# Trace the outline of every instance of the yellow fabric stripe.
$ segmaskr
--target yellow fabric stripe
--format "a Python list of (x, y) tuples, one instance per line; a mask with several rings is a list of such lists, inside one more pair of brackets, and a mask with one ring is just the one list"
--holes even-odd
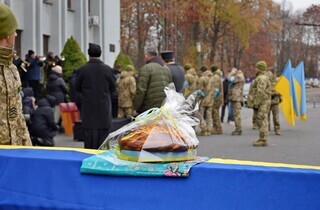
[(50, 150), (68, 151), (73, 151), (85, 153), (90, 154), (99, 154), (106, 151), (103, 150), (85, 149), (81, 148), (76, 148), (58, 147), (45, 147), (27, 146), (18, 146), (4, 145), (0, 145), (0, 149), (33, 149)]
[(276, 163), (266, 162), (259, 162), (251, 161), (237, 160), (227, 159), (213, 158), (207, 161), (207, 162), (223, 164), (227, 164), (242, 165), (258, 166), (275, 167), (281, 167), (299, 169), (309, 169), (320, 170), (320, 166), (301, 165), (293, 164)]

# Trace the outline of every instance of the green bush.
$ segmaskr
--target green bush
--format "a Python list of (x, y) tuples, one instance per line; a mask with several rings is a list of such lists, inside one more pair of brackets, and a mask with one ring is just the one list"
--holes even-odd
[(61, 54), (65, 59), (63, 65), (63, 75), (64, 79), (67, 79), (69, 75), (71, 75), (73, 71), (81, 66), (87, 62), (87, 60), (80, 47), (76, 40), (75, 40), (72, 35), (67, 41)]
[(124, 54), (120, 52), (116, 59), (114, 63), (114, 66), (118, 64), (120, 64), (122, 68), (122, 70), (126, 70), (126, 67), (129, 65), (135, 66), (134, 65), (130, 57), (129, 56)]

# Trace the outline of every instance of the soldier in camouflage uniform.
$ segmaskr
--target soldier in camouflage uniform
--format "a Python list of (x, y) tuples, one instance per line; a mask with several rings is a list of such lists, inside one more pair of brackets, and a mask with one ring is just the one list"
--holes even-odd
[(269, 74), (272, 87), (271, 98), (271, 104), (270, 111), (268, 116), (269, 128), (269, 132), (270, 130), (270, 117), (271, 113), (272, 113), (274, 129), (276, 135), (281, 135), (280, 129), (279, 114), (279, 105), (281, 102), (282, 101), (281, 94), (279, 94), (276, 90), (275, 92), (274, 86), (275, 86), (277, 82), (277, 78), (276, 77), (272, 72), (273, 69), (269, 69)]
[(197, 84), (198, 78), (199, 80), (196, 70), (189, 64), (184, 65), (185, 73), (184, 92), (184, 96), (187, 97), (195, 91), (197, 90)]
[(243, 88), (245, 80), (243, 72), (240, 70), (235, 69), (237, 68), (232, 68), (232, 69), (229, 75), (229, 87), (228, 91), (229, 95), (229, 101), (231, 101), (232, 105), (232, 109), (234, 114), (235, 126), (235, 131), (232, 132), (232, 135), (242, 135), (241, 118), (241, 105), (243, 92)]
[(18, 25), (15, 17), (11, 10), (7, 6), (0, 2), (0, 145), (19, 145), (32, 146), (30, 138), (22, 112), (22, 102), (20, 94), (21, 88), (21, 83), (18, 71), (12, 62), (16, 52), (13, 49), (16, 33), (15, 31)]
[[(200, 113), (200, 127), (201, 131), (200, 135), (206, 136), (210, 135), (210, 131), (213, 126), (212, 123), (212, 112), (213, 100), (212, 95), (213, 93), (211, 81), (212, 73), (208, 68), (207, 66), (203, 66), (202, 65), (201, 70), (203, 72), (201, 77), (199, 78), (197, 86), (199, 91), (201, 91), (201, 95), (202, 95), (199, 113)], [(204, 115), (206, 115), (206, 120), (204, 119)]]
[(257, 141), (253, 142), (253, 146), (267, 146), (268, 137), (269, 133), (268, 128), (268, 114), (270, 110), (271, 100), (271, 95), (272, 87), (267, 69), (267, 65), (265, 61), (259, 61), (256, 65), (257, 76), (256, 77), (252, 84), (253, 87), (249, 93), (247, 104), (249, 108), (253, 108), (257, 110), (257, 124), (259, 131), (259, 138)]
[(257, 115), (257, 110), (255, 109), (253, 109), (252, 123), (253, 125), (252, 129), (255, 130), (257, 129), (257, 121), (256, 123)]
[(118, 94), (118, 118), (128, 118), (132, 117), (133, 113), (133, 100), (135, 96), (136, 92), (136, 82), (134, 76), (134, 70), (133, 66), (129, 65), (128, 65), (126, 69), (126, 71), (122, 71), (119, 77), (116, 82), (116, 86)]
[(213, 73), (212, 81), (213, 93), (213, 101), (214, 99), (212, 113), (213, 123), (213, 127), (210, 132), (212, 133), (210, 134), (221, 134), (223, 133), (219, 114), (219, 110), (222, 105), (224, 100), (223, 93), (223, 86), (221, 78), (223, 76), (223, 72), (214, 65), (212, 67), (211, 65), (211, 70)]

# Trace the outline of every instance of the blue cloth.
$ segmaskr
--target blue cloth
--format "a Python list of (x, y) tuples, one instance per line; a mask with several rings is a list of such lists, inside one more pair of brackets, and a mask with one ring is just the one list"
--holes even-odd
[(185, 177), (189, 176), (189, 172), (192, 166), (200, 162), (207, 160), (209, 158), (200, 158), (200, 157), (193, 161), (180, 162), (170, 163), (145, 163), (129, 161), (119, 159), (113, 150), (109, 150), (101, 154), (94, 155), (90, 157), (83, 160), (81, 168), (81, 173), (97, 174), (106, 175), (113, 175), (136, 176), (158, 176)]
[(70, 210), (81, 209), (99, 210), (106, 209), (192, 209), (257, 209), (261, 210), (268, 209), (294, 210), (299, 209), (320, 209), (320, 186), (320, 171), (316, 170), (281, 168), (254, 166), (220, 164), (210, 163), (201, 163), (193, 167), (189, 178), (183, 179), (155, 177), (104, 176), (81, 174), (79, 170), (83, 159), (92, 155), (77, 152), (65, 151), (22, 149), (11, 150), (5, 149), (0, 149), (0, 208), (5, 210), (18, 209), (28, 210), (53, 209), (66, 209)]
[(217, 88), (216, 87), (213, 95), (213, 98), (215, 98), (220, 94), (220, 90)]

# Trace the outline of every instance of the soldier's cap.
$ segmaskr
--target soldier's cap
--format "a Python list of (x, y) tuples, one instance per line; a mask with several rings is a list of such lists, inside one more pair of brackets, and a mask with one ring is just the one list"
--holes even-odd
[(205, 65), (201, 66), (200, 70), (203, 71), (207, 71), (208, 69), (209, 68)]
[(192, 68), (193, 68), (191, 64), (188, 63), (184, 65), (185, 72), (186, 71), (187, 71), (191, 69)]
[(15, 16), (8, 6), (2, 3), (0, 3), (0, 39), (6, 37), (15, 32), (18, 27), (18, 24)]
[(266, 71), (267, 69), (267, 63), (264, 61), (260, 61), (256, 63), (255, 67), (262, 71)]
[(134, 71), (134, 66), (130, 65), (127, 65), (126, 70), (127, 71)]
[(215, 65), (211, 65), (210, 69), (211, 69), (212, 72), (214, 72), (218, 70), (218, 67)]
[(174, 59), (174, 55), (173, 51), (165, 51), (161, 52), (161, 58), (165, 61), (170, 61)]

